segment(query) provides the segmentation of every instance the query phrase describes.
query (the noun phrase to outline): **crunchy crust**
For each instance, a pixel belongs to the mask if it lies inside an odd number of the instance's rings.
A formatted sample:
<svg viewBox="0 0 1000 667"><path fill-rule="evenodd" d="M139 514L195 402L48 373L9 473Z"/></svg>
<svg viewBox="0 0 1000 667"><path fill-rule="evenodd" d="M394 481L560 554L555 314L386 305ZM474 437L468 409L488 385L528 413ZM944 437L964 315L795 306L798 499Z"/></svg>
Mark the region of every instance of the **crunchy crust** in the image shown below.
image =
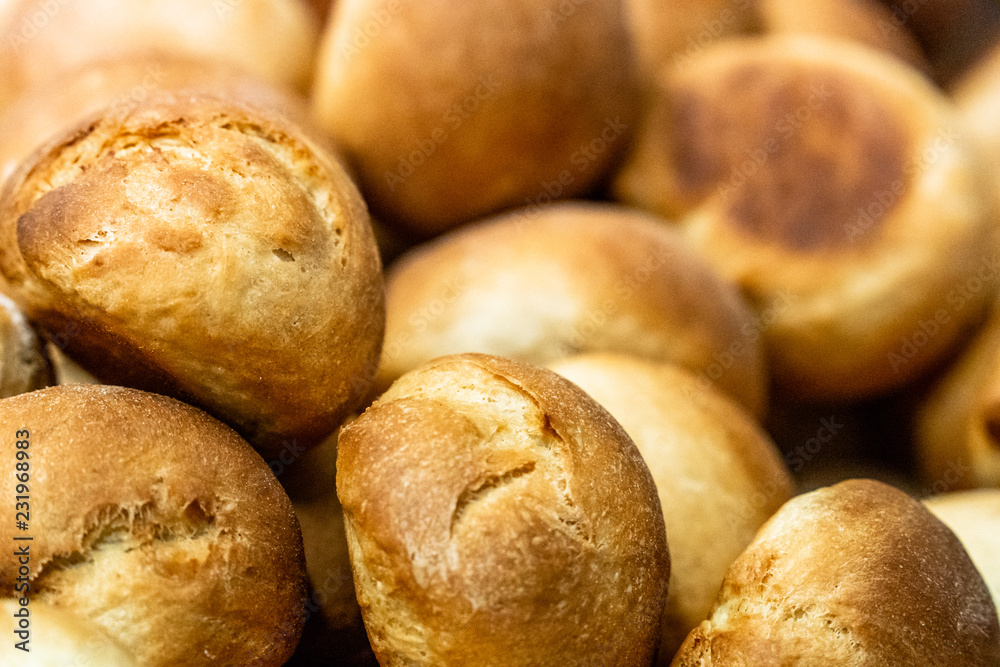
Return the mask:
<svg viewBox="0 0 1000 667"><path fill-rule="evenodd" d="M970 491L944 494L925 499L924 505L950 528L962 542L990 590L995 604L1000 610L1000 489L981 489Z"/></svg>
<svg viewBox="0 0 1000 667"><path fill-rule="evenodd" d="M669 557L655 485L636 448L613 419L579 389L550 372L496 357L469 354L439 359L401 378L377 403L340 433L337 486L344 512L356 588L372 644L382 665L588 665L645 665L652 661L669 574Z"/></svg>
<svg viewBox="0 0 1000 667"><path fill-rule="evenodd" d="M557 198L585 194L610 170L626 145L637 109L630 42L620 1L596 0L569 3L562 0L503 0L412 2L397 0L341 0L336 4L321 47L314 96L315 114L341 146L375 215L425 237L483 216L544 197Z"/></svg>
<svg viewBox="0 0 1000 667"><path fill-rule="evenodd" d="M84 63L107 59L126 60L152 51L196 58L203 61L221 60L259 75L279 85L295 87L304 92L310 83L313 59L319 35L319 21L303 3L284 0L240 0L236 2L205 2L201 0L105 0L94 2L16 0L4 24L0 24L0 110L12 103L22 91L63 71L77 68Z"/></svg>
<svg viewBox="0 0 1000 667"><path fill-rule="evenodd" d="M721 281L664 221L634 210L600 204L564 203L539 211L519 211L471 226L411 251L389 268L387 276L387 339L375 385L381 391L402 374L440 355L467 352L496 354L539 365L579 353L608 351L675 363L710 378L758 417L766 411L767 383L759 323L733 287Z"/></svg>
<svg viewBox="0 0 1000 667"><path fill-rule="evenodd" d="M674 667L832 665L847 667L877 667L899 665L937 665L941 667L1000 664L1000 624L986 585L956 536L919 503L894 488L869 480L851 480L792 499L771 519L729 571L711 618L692 632L673 662Z"/></svg>
<svg viewBox="0 0 1000 667"><path fill-rule="evenodd" d="M669 540L671 556L671 583L663 620L659 664L667 665L690 631L708 616L727 569L753 539L758 529L794 494L795 486L773 442L745 411L712 387L682 369L618 355L585 355L550 364L551 369L578 385L612 414L635 442L656 482Z"/></svg>
<svg viewBox="0 0 1000 667"><path fill-rule="evenodd" d="M287 440L310 447L332 432L367 389L378 359L384 323L384 298L378 254L364 204L340 164L283 115L230 100L162 92L136 107L116 108L42 148L11 178L0 202L0 267L14 297L50 337L65 340L64 351L101 380L176 396L198 405L232 426L265 454L279 451Z"/></svg>
<svg viewBox="0 0 1000 667"><path fill-rule="evenodd" d="M1 447L6 460L15 461L15 432L29 429L30 477L31 597L94 621L130 650L142 665L211 664L242 665L281 665L290 656L301 633L305 595L305 569L300 531L290 502L262 459L236 434L201 411L165 397L118 387L76 385L48 389L0 401L0 426L7 435ZM19 567L11 549L0 561L0 590L12 596ZM4 475L0 487L7 497L15 497L14 475ZM13 520L0 527L0 538L13 545Z"/></svg>
<svg viewBox="0 0 1000 667"><path fill-rule="evenodd" d="M685 235L725 277L739 284L756 308L776 315L765 333L771 366L778 388L799 398L850 399L899 387L936 363L965 329L979 318L992 290L980 289L959 308L948 297L971 275L988 264L997 247L996 231L989 223L974 160L957 114L942 94L910 67L878 52L831 40L801 37L732 41L702 54L687 65L664 72L648 122L615 185L619 198L679 219ZM921 324L935 321L936 331L916 353L902 356Z"/></svg>

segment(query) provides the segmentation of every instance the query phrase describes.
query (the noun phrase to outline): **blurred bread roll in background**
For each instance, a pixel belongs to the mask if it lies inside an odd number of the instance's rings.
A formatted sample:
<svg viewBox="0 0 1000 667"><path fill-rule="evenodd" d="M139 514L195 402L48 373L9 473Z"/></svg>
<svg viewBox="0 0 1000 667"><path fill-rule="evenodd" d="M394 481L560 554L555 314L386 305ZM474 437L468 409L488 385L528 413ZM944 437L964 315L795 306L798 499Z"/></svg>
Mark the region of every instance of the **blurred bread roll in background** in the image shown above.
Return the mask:
<svg viewBox="0 0 1000 667"><path fill-rule="evenodd" d="M9 298L0 293L0 399L40 389L53 383L54 379L50 362L36 333L18 306Z"/></svg>
<svg viewBox="0 0 1000 667"><path fill-rule="evenodd" d="M996 286L992 283L974 292L963 289L970 277L987 267L997 249L996 231L987 214L976 161L965 143L970 139L949 101L915 70L876 51L828 39L799 37L733 41L704 52L686 66L663 73L657 98L615 187L619 199L677 220L685 237L725 278L738 284L757 311L772 313L771 324L762 332L778 392L808 400L856 399L897 388L934 366L982 312Z"/></svg>
<svg viewBox="0 0 1000 667"><path fill-rule="evenodd" d="M441 355L469 352L496 354L539 365L584 352L619 352L656 361L671 362L694 371L705 382L714 382L758 417L766 411L767 383L760 334L762 326L732 286L720 280L665 222L641 212L610 205L575 202L518 211L481 222L412 249L387 271L387 324L385 348L375 385L379 392L405 372Z"/></svg>
<svg viewBox="0 0 1000 667"><path fill-rule="evenodd" d="M655 481L665 521L671 555L671 579L663 622L658 664L667 665L689 632L707 617L729 566L753 539L759 527L794 494L794 483L773 443L746 411L712 387L702 385L694 375L677 367L616 355L582 355L551 363L549 367L584 390L611 413L635 442Z"/></svg>
<svg viewBox="0 0 1000 667"><path fill-rule="evenodd" d="M6 640L0 644L0 660L5 665L16 665L20 667L138 667L139 664L119 642L107 635L99 625L84 618L38 601L24 598L10 598L0 600L0 628ZM27 640L22 651L17 645L25 635L17 635L22 617L27 619ZM21 599L28 600L26 605L19 604Z"/></svg>
<svg viewBox="0 0 1000 667"><path fill-rule="evenodd" d="M451 0L429 3L394 0L339 0L323 38L314 93L315 116L337 141L375 215L390 225L399 225L424 238L506 208L586 194L607 174L627 144L636 111L631 44L619 0L593 0L584 3L559 0Z"/></svg>
<svg viewBox="0 0 1000 667"><path fill-rule="evenodd" d="M982 161L983 176L988 192L988 199L996 224L1000 224L1000 114L996 113L1000 105L1000 41L997 46L961 79L954 89L953 98L962 116L962 121L970 133L973 145L978 152Z"/></svg>
<svg viewBox="0 0 1000 667"><path fill-rule="evenodd" d="M305 569L300 531L290 501L262 459L236 433L202 412L172 399L125 388L76 385L51 388L0 401L0 426L12 436L3 440L3 457L15 461L15 440L27 441L30 460L30 529L31 541L30 598L91 620L128 649L143 666L231 664L282 665L292 653L301 631L305 598ZM0 560L0 588L4 596L13 596L20 565L13 547ZM13 499L16 481L13 474L2 476L0 491ZM0 529L0 538L12 545L16 527L12 521Z"/></svg>
<svg viewBox="0 0 1000 667"><path fill-rule="evenodd" d="M942 377L938 378L920 405L916 415L915 440L919 472L932 493L983 487L1000 487L1000 311L995 305L990 319ZM1000 260L995 268L1000 272Z"/></svg>
<svg viewBox="0 0 1000 667"><path fill-rule="evenodd" d="M982 489L973 491L955 492L931 497L924 500L926 507L951 529L960 540L990 589L995 604L1000 608L1000 489Z"/></svg>
<svg viewBox="0 0 1000 667"><path fill-rule="evenodd" d="M68 69L74 69L87 62L112 58L127 59L150 51L198 58L205 61L220 60L262 76L276 84L306 90L312 74L312 64L320 23L301 0L226 0L215 2L200 0L91 0L80 2L65 0L19 0L11 11L0 35L0 110L12 103L23 90Z"/></svg>
<svg viewBox="0 0 1000 667"><path fill-rule="evenodd" d="M633 443L613 418L582 391L554 373L497 357L470 354L441 358L404 376L356 421L343 428L339 442L336 485L343 506L356 590L373 647L382 665L642 665L653 661L670 571L663 517L652 477Z"/></svg>
<svg viewBox="0 0 1000 667"><path fill-rule="evenodd" d="M157 54L90 62L78 68L67 70L29 88L0 117L0 183L14 171L19 163L48 140L107 107L126 108L140 104L157 91L185 91L206 93L235 98L257 106L282 111L300 123L308 123L308 103L290 91L226 64Z"/></svg>
<svg viewBox="0 0 1000 667"><path fill-rule="evenodd" d="M305 448L316 444L335 430L368 389L378 358L384 326L384 298L380 262L364 203L338 161L284 114L235 101L201 95L159 92L138 105L110 109L43 147L12 176L0 204L0 265L12 295L49 337L65 339L63 351L102 381L171 395L202 407L234 428L265 454L277 453L291 441Z"/></svg>
<svg viewBox="0 0 1000 667"><path fill-rule="evenodd" d="M1000 629L997 612L984 581L956 536L920 503L892 487L870 480L851 480L791 499L762 529L754 541L730 568L710 619L693 631L673 661L675 667L746 665L933 665L960 667L1000 663Z"/></svg>

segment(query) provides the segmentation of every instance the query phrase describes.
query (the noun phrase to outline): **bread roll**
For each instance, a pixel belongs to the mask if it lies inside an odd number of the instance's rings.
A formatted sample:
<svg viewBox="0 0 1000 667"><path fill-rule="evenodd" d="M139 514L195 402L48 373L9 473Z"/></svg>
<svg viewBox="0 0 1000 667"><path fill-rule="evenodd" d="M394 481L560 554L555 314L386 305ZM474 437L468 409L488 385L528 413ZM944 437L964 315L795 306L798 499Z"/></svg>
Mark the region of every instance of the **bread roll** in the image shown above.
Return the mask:
<svg viewBox="0 0 1000 667"><path fill-rule="evenodd" d="M344 512L355 585L372 645L382 665L648 665L653 658L669 578L669 559L656 487L637 450L620 426L582 391L555 374L501 358L472 354L441 358L401 378L364 415L341 431L336 484Z"/></svg>
<svg viewBox="0 0 1000 667"><path fill-rule="evenodd" d="M95 623L75 615L37 601L28 601L24 608L17 598L0 599L0 629L5 639L0 645L0 662L5 665L24 667L138 667L138 663L121 644L110 637ZM28 624L28 641L23 646L26 651L17 648L16 644L23 641L17 633L21 619L14 616L21 613Z"/></svg>
<svg viewBox="0 0 1000 667"><path fill-rule="evenodd" d="M281 110L300 122L309 118L305 100L244 72L227 65L155 54L146 56L89 62L82 66L56 75L24 91L17 101L0 116L0 183L13 172L19 163L50 138L86 119L107 106L131 107L142 102L157 91L201 91L239 99L255 105Z"/></svg>
<svg viewBox="0 0 1000 667"><path fill-rule="evenodd" d="M605 175L626 146L636 111L630 42L619 0L572 2L565 0L453 0L432 3L395 0L341 0L336 6L322 43L314 94L316 118L333 134L356 173L362 191L377 217L426 237L505 208L585 194Z"/></svg>
<svg viewBox="0 0 1000 667"><path fill-rule="evenodd" d="M337 436L333 435L315 448L305 451L291 450L271 463L271 468L289 494L301 527L310 587L306 605L306 622L301 640L288 667L328 664L346 667L378 666L369 644L354 588L342 509L336 495Z"/></svg>
<svg viewBox="0 0 1000 667"><path fill-rule="evenodd" d="M50 337L65 339L64 351L100 380L176 396L195 404L228 423L269 457L291 443L309 448L334 431L367 389L378 358L384 323L384 297L378 256L364 203L338 162L283 115L230 100L162 92L131 108L113 108L35 153L10 180L0 204L0 267L13 295Z"/></svg>
<svg viewBox="0 0 1000 667"><path fill-rule="evenodd" d="M36 390L53 383L52 369L35 332L21 311L8 297L0 293L0 399Z"/></svg>
<svg viewBox="0 0 1000 667"><path fill-rule="evenodd" d="M536 210L528 209L486 221L412 250L388 270L386 344L375 386L381 391L402 374L440 355L467 352L491 353L541 365L576 353L605 351L625 353L656 361L672 362L696 372L704 383L714 382L758 416L765 411L767 387L760 333L765 324L755 319L735 290L717 277L662 220L620 207L583 203L564 203Z"/></svg>
<svg viewBox="0 0 1000 667"><path fill-rule="evenodd" d="M924 500L926 507L956 534L984 579L992 595L995 604L1000 608L1000 489L985 489L939 495Z"/></svg>
<svg viewBox="0 0 1000 667"><path fill-rule="evenodd" d="M44 390L0 401L0 428L5 434L0 451L13 469L16 451L29 451L30 520L27 531L16 531L13 516L0 527L0 539L11 546L15 535L34 537L28 545L29 598L93 620L136 657L136 662L147 667L174 665L282 665L292 652L301 632L305 594L305 572L300 531L289 500L261 458L232 431L198 410L171 399L126 388L76 385ZM13 546L0 557L0 590L4 596L14 596L20 565ZM14 474L0 476L0 492L9 499L16 495ZM30 444L15 450L18 439Z"/></svg>
<svg viewBox="0 0 1000 667"><path fill-rule="evenodd" d="M667 665L689 632L708 616L728 567L751 541L759 528L795 492L792 480L771 440L741 408L713 388L702 386L694 375L681 369L618 355L586 355L555 362L549 368L578 385L612 414L634 441L653 476L664 515L671 553L671 580L663 622L658 664Z"/></svg>
<svg viewBox="0 0 1000 667"><path fill-rule="evenodd" d="M983 174L989 194L989 200L995 220L1000 221L1000 120L996 111L1000 106L1000 43L998 43L987 56L961 79L955 87L954 100L962 116L962 120L969 132L983 162Z"/></svg>
<svg viewBox="0 0 1000 667"><path fill-rule="evenodd" d="M0 110L12 103L22 91L59 73L93 61L108 59L125 60L151 51L198 58L203 61L221 60L255 73L275 83L305 91L310 79L312 61L319 31L318 20L300 0L221 0L214 2L199 0L93 0L82 2L63 0L17 0L0 36Z"/></svg>
<svg viewBox="0 0 1000 667"><path fill-rule="evenodd" d="M786 504L768 523L729 570L711 618L691 633L672 664L676 667L768 666L861 665L867 666L928 665L961 667L1000 664L1000 624L986 585L955 535L916 501L890 486L869 480L851 480L798 497Z"/></svg>
<svg viewBox="0 0 1000 667"><path fill-rule="evenodd" d="M687 66L665 73L647 124L615 186L620 199L679 220L683 233L724 277L738 283L758 310L773 315L764 333L776 385L784 394L812 400L856 399L899 387L937 363L964 330L981 316L994 285L970 293L965 284L978 272L988 269L997 248L996 234L986 214L975 162L965 144L967 137L950 103L921 76L896 60L867 49L831 40L802 37L730 42L705 52Z"/></svg>
<svg viewBox="0 0 1000 667"><path fill-rule="evenodd" d="M915 439L920 472L929 493L939 494L949 491L982 487L1000 487L1000 309L994 306L990 319L948 371L937 380L919 406L916 418Z"/></svg>

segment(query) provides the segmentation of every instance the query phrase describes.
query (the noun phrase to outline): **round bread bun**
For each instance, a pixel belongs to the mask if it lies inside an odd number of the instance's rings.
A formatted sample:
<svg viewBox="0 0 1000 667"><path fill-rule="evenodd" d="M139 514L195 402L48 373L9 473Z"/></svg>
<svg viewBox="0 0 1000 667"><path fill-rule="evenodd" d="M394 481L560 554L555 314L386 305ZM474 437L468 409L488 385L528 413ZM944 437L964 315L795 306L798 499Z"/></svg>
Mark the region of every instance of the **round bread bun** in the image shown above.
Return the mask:
<svg viewBox="0 0 1000 667"><path fill-rule="evenodd" d="M231 425L268 457L292 443L309 448L334 431L367 390L377 363L384 326L384 299L380 261L363 201L339 163L283 114L213 97L162 92L133 107L114 108L38 150L10 179L0 204L0 266L14 297L50 338L65 340L64 351L100 380L183 398Z"/></svg>
<svg viewBox="0 0 1000 667"><path fill-rule="evenodd" d="M756 23L763 33L812 35L842 39L864 45L893 55L925 73L930 73L930 66L919 44L910 32L895 25L893 13L878 0L755 0Z"/></svg>
<svg viewBox="0 0 1000 667"><path fill-rule="evenodd" d="M6 296L0 293L0 399L43 388L53 383L54 379L49 361L34 330L16 304Z"/></svg>
<svg viewBox="0 0 1000 667"><path fill-rule="evenodd" d="M128 651L118 642L107 635L99 625L66 611L27 598L0 600L0 631L6 640L0 643L0 663L18 667L140 667ZM20 631L28 633L24 651L16 645L25 641L17 634ZM28 630L21 630L19 625L23 619L28 624ZM24 607L20 604L20 599L28 602Z"/></svg>
<svg viewBox="0 0 1000 667"><path fill-rule="evenodd" d="M305 91L310 81L312 61L319 35L319 21L300 0L223 0L215 3L202 0L108 0L77 2L62 0L18 0L0 33L0 110L9 105L27 88L87 62L109 59L125 60L150 51L198 58L203 61L220 60L253 72L275 83Z"/></svg>
<svg viewBox="0 0 1000 667"><path fill-rule="evenodd" d="M301 527L310 587L306 605L306 622L301 639L289 667L329 664L347 667L378 666L368 640L354 588L342 509L336 495L337 434L333 434L317 447L303 451L291 449L270 462L270 466L288 493Z"/></svg>
<svg viewBox="0 0 1000 667"><path fill-rule="evenodd" d="M339 442L337 489L343 508L355 584L371 644L382 665L649 665L654 656L670 571L663 519L654 482L636 447L613 418L582 391L554 373L497 357L471 354L440 358L404 376L356 421L343 428Z"/></svg>
<svg viewBox="0 0 1000 667"><path fill-rule="evenodd" d="M575 202L524 210L481 222L414 249L392 265L387 273L387 340L374 387L380 391L405 372L441 355L470 352L495 354L538 365L584 352L618 352L687 367L707 381L713 381L758 417L766 411L767 382L759 333L763 327L733 287L720 280L665 222L643 213L615 206Z"/></svg>
<svg viewBox="0 0 1000 667"><path fill-rule="evenodd" d="M506 208L587 193L605 176L625 147L637 110L631 46L620 0L572 2L565 0L453 0L431 3L394 0L342 0L337 3L323 39L314 91L315 116L338 142L375 214L385 221L426 237Z"/></svg>
<svg viewBox="0 0 1000 667"><path fill-rule="evenodd" d="M976 162L964 143L967 137L952 106L926 79L894 58L846 42L810 37L735 40L705 52L687 66L666 72L646 125L615 185L619 199L677 220L685 236L725 278L737 283L757 310L774 316L763 333L777 390L801 400L848 400L877 394L905 384L937 363L969 325L980 318L993 287L965 296L965 282L990 264L999 244L986 211Z"/></svg>
<svg viewBox="0 0 1000 667"><path fill-rule="evenodd" d="M14 536L31 535L28 597L95 621L146 667L184 664L281 665L291 655L301 632L305 598L305 569L300 532L290 501L262 459L234 432L198 410L172 399L121 387L74 385L43 390L0 401L3 459L14 463L17 451L28 451L30 514L28 531L16 531L13 517L0 528L0 539L12 546ZM0 557L0 590L4 596L20 595L18 558L13 546ZM0 492L13 500L18 480L11 473L0 480ZM17 441L29 443L27 447L14 448Z"/></svg>
<svg viewBox="0 0 1000 667"><path fill-rule="evenodd" d="M19 163L48 140L109 106L129 107L141 103L156 91L199 91L242 100L254 105L283 111L299 123L308 122L308 108L304 99L228 65L155 54L151 55L86 63L81 67L63 72L28 89L0 117L0 183L14 171Z"/></svg>
<svg viewBox="0 0 1000 667"><path fill-rule="evenodd" d="M663 619L658 665L668 665L689 632L708 616L727 569L753 539L758 529L794 494L794 484L771 440L744 410L712 387L704 387L693 374L681 369L619 355L586 355L555 362L548 367L584 390L611 413L635 442L656 483L669 539L671 562L669 593Z"/></svg>
<svg viewBox="0 0 1000 667"><path fill-rule="evenodd" d="M1000 487L1000 307L994 306L990 319L951 367L935 383L919 407L916 415L915 438L920 473L930 493L939 494L949 491L982 487Z"/></svg>
<svg viewBox="0 0 1000 667"><path fill-rule="evenodd" d="M924 505L952 530L960 540L990 589L995 604L1000 608L1000 489L983 489L979 490L950 493L924 499Z"/></svg>
<svg viewBox="0 0 1000 667"><path fill-rule="evenodd" d="M869 667L912 665L959 667L1000 664L1000 624L986 585L956 536L917 501L889 486L870 480L851 480L791 499L762 529L754 541L730 568L711 617L692 632L672 664L676 667L706 667L732 665L863 665Z"/></svg>

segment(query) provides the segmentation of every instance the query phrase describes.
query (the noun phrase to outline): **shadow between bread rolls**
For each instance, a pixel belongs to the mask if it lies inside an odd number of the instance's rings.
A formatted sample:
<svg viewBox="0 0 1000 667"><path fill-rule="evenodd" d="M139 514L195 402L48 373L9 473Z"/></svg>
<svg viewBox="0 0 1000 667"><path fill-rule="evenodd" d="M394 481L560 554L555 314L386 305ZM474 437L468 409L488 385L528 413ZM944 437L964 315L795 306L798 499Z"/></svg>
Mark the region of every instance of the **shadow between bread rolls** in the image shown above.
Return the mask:
<svg viewBox="0 0 1000 667"><path fill-rule="evenodd" d="M198 410L173 399L125 388L74 384L0 400L0 428L10 435L0 442L3 458L14 463L16 452L27 452L27 487L31 503L27 531L16 531L13 518L0 524L0 538L10 545L24 546L13 537L28 535L28 589L19 580L24 565L13 546L0 555L0 590L5 597L22 597L78 615L98 625L146 667L174 665L282 665L292 653L301 632L305 599L305 565L300 531L289 499L260 456L232 430ZM12 500L17 492L14 474L0 476L0 491Z"/></svg>
<svg viewBox="0 0 1000 667"><path fill-rule="evenodd" d="M636 447L613 418L581 390L554 373L497 357L468 354L440 358L400 378L364 415L341 430L337 468L337 489L343 508L355 585L371 643L382 665L638 665L651 663L657 642L670 569L664 525L655 485Z"/></svg>
<svg viewBox="0 0 1000 667"><path fill-rule="evenodd" d="M774 312L773 322L763 333L777 391L803 399L850 401L904 385L936 364L970 325L980 318L995 286L964 293L964 283L993 260L998 246L967 132L950 102L921 75L895 59L866 48L814 37L733 40L704 52L682 66L665 70L642 130L614 186L618 198L675 220L684 235L724 277L737 283L758 311Z"/></svg>
<svg viewBox="0 0 1000 667"><path fill-rule="evenodd" d="M727 574L710 619L691 632L672 664L676 667L712 667L758 665L859 665L885 667L900 665L937 665L941 667L991 666L1000 664L1000 629L997 612L984 581L956 536L917 501L896 489L872 480L851 480L791 499L769 520Z"/></svg>
<svg viewBox="0 0 1000 667"><path fill-rule="evenodd" d="M394 379L437 356L467 352L494 354L538 365L585 352L616 352L687 367L706 385L714 383L760 418L766 411L768 383L761 339L764 322L755 316L732 285L725 283L664 221L643 212L607 204L565 202L538 208L522 209L473 224L410 250L387 270L387 318L385 346L374 388L383 392Z"/></svg>
<svg viewBox="0 0 1000 667"><path fill-rule="evenodd" d="M671 564L669 592L663 619L658 664L667 666L689 632L708 616L727 569L753 539L758 529L796 490L774 443L742 408L713 387L701 384L696 376L680 368L614 354L590 354L550 363L549 368L576 384L611 413L635 442L656 483L669 541Z"/></svg>
<svg viewBox="0 0 1000 667"><path fill-rule="evenodd" d="M51 338L65 339L64 351L103 382L140 388L184 399L230 424L264 454L273 454L291 443L308 448L332 433L367 390L378 359L384 324L384 297L379 258L364 203L337 160L281 113L204 95L161 92L134 106L115 107L39 149L8 181L0 202L0 267L11 295Z"/></svg>

